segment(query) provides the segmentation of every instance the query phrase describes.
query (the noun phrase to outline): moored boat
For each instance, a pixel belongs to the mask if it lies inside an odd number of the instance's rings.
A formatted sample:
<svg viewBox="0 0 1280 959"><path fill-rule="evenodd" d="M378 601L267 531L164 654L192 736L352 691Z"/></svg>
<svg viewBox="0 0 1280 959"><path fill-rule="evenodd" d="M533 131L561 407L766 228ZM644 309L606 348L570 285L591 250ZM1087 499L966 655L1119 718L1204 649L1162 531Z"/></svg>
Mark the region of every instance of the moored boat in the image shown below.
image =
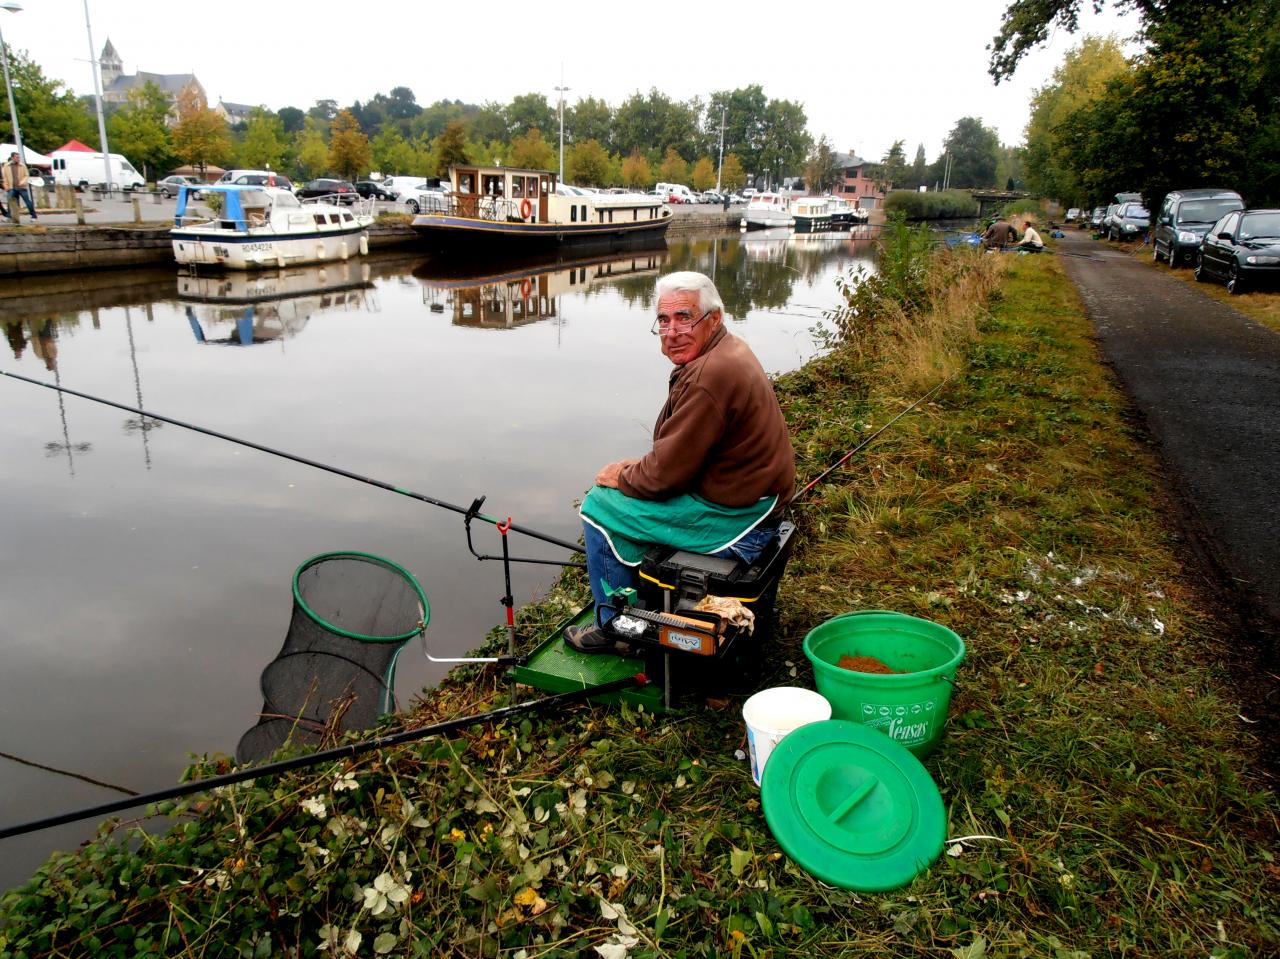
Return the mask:
<svg viewBox="0 0 1280 959"><path fill-rule="evenodd" d="M828 197L803 196L793 200L791 208L795 232L799 234L829 232L832 228L832 219Z"/></svg>
<svg viewBox="0 0 1280 959"><path fill-rule="evenodd" d="M741 225L748 230L792 225L792 215L790 207L790 198L777 193L768 192L755 194L748 203Z"/></svg>
<svg viewBox="0 0 1280 959"><path fill-rule="evenodd" d="M659 197L637 193L599 193L557 183L556 174L547 171L506 167L456 166L449 169L451 192L442 196L438 209L425 210L413 219L412 226L429 248L438 253L473 252L477 246L506 255L567 248L603 252L649 246L663 237L673 217L669 207Z"/></svg>
<svg viewBox="0 0 1280 959"><path fill-rule="evenodd" d="M368 252L366 229L373 219L371 201L363 201L352 206L341 206L322 197L301 202L291 191L270 186L219 184L179 187L174 227L170 231L175 258L179 264L215 266L230 269L281 268L300 264L341 260ZM197 192L206 203L215 197L211 210L196 212L192 205Z"/></svg>

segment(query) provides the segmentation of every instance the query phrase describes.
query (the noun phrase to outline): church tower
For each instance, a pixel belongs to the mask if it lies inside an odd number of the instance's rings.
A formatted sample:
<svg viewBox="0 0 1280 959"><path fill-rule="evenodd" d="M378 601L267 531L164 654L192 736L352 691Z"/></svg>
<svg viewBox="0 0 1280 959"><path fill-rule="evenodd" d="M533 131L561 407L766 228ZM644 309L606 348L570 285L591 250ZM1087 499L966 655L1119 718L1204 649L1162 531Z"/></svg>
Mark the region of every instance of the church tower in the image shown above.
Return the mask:
<svg viewBox="0 0 1280 959"><path fill-rule="evenodd" d="M100 57L101 84L104 91L110 88L115 81L122 75L122 61L108 37Z"/></svg>

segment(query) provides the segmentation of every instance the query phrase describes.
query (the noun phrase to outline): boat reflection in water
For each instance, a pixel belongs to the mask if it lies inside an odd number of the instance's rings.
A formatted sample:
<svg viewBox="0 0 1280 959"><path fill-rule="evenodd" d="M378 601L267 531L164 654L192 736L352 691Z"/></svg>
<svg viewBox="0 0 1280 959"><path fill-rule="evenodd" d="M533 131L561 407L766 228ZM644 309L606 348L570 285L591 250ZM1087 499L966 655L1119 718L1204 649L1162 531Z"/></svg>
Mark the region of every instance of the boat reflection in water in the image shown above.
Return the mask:
<svg viewBox="0 0 1280 959"><path fill-rule="evenodd" d="M879 235L879 226L856 225L851 228L807 233L798 232L786 227L777 227L743 233L739 239L750 261L781 263L786 261L789 253L803 255L811 254L847 253L860 259L871 255Z"/></svg>
<svg viewBox="0 0 1280 959"><path fill-rule="evenodd" d="M663 246L646 251L634 251L589 257L512 261L477 265L431 260L414 270L414 275L423 285L423 301L432 312L450 315L454 325L495 329L507 329L559 317L559 297L571 293L578 293L598 285L642 277L656 278L669 255Z"/></svg>
<svg viewBox="0 0 1280 959"><path fill-rule="evenodd" d="M197 341L203 344L242 346L281 340L299 334L312 315L319 311L376 309L370 267L366 262L349 261L319 266L299 267L251 274L233 273L210 275L178 274L177 293Z"/></svg>

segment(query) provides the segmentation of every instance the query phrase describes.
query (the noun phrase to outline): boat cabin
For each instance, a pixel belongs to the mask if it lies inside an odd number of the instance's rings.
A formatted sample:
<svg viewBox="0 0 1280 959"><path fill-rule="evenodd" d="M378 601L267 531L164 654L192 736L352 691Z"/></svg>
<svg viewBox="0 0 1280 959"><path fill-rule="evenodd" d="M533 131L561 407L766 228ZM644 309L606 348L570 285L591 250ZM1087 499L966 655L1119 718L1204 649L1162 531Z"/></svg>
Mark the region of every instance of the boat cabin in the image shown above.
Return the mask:
<svg viewBox="0 0 1280 959"><path fill-rule="evenodd" d="M269 186L226 184L200 184L180 187L175 214L175 228L197 224L237 233L270 225L274 230L287 232L312 231L351 230L359 224L349 208L341 209L328 204L312 203L304 204L289 190ZM216 195L221 198L213 220L204 212L187 211L191 194Z"/></svg>
<svg viewBox="0 0 1280 959"><path fill-rule="evenodd" d="M571 225L626 224L663 219L663 203L657 197L638 193L600 193L559 183L556 174L548 171L497 166L460 166L450 167L451 194L449 216L510 223Z"/></svg>

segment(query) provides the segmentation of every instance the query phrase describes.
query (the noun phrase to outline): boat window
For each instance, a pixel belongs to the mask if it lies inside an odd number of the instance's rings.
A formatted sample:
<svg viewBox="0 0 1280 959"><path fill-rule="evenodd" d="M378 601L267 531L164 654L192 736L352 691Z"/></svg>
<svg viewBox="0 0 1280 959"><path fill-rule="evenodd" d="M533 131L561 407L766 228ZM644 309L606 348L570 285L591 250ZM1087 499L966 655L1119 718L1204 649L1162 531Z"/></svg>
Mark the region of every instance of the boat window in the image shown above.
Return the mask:
<svg viewBox="0 0 1280 959"><path fill-rule="evenodd" d="M274 206L283 207L296 208L301 206L298 200L293 194L282 191L274 197Z"/></svg>
<svg viewBox="0 0 1280 959"><path fill-rule="evenodd" d="M344 222L353 222L353 216L349 213L343 212L342 218Z"/></svg>
<svg viewBox="0 0 1280 959"><path fill-rule="evenodd" d="M317 213L313 214L313 218L316 224L320 226L325 225L325 215Z"/></svg>
<svg viewBox="0 0 1280 959"><path fill-rule="evenodd" d="M461 193L470 193L474 192L474 184L473 175L468 173L458 175L458 191Z"/></svg>
<svg viewBox="0 0 1280 959"><path fill-rule="evenodd" d="M511 182L511 197L514 199L520 199L524 197L524 178L519 176L513 176Z"/></svg>
<svg viewBox="0 0 1280 959"><path fill-rule="evenodd" d="M339 214L329 214L328 217L329 222L333 224L337 224L341 222L341 218Z"/></svg>
<svg viewBox="0 0 1280 959"><path fill-rule="evenodd" d="M576 222L578 209L576 205L572 205L570 209L571 213L571 222Z"/></svg>
<svg viewBox="0 0 1280 959"><path fill-rule="evenodd" d="M581 206L581 220L586 223L587 220L587 208L585 204Z"/></svg>
<svg viewBox="0 0 1280 959"><path fill-rule="evenodd" d="M527 177L527 189L529 197L536 198L539 196L538 187L539 182L537 177Z"/></svg>

